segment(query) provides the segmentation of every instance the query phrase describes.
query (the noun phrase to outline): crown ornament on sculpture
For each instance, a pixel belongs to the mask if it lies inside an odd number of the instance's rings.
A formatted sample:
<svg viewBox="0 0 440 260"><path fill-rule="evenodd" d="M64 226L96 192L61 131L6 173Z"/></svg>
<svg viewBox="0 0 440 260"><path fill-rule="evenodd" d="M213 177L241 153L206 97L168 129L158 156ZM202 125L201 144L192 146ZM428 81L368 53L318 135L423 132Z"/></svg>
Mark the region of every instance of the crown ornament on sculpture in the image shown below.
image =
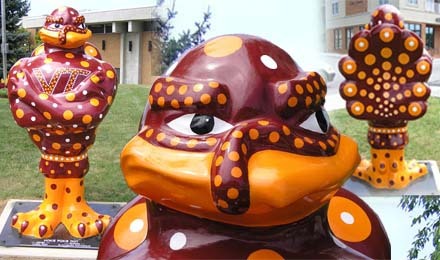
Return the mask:
<svg viewBox="0 0 440 260"><path fill-rule="evenodd" d="M381 5L372 13L371 22L365 25L365 29L354 35L351 41L347 56L343 57L339 63L339 68L346 80L340 84L340 94L346 101L346 108L350 115L356 119L368 121L368 141L371 147L371 160L363 159L353 176L368 182L374 187L384 189L402 189L418 178L424 176L427 172L426 165L418 163L414 160L407 162L404 157L404 148L408 142L408 132L407 125L409 120L415 120L423 116L427 109L427 100L430 95L430 90L426 82L431 74L432 60L424 48L424 43L417 35L404 27L404 23L397 9L391 5Z"/></svg>
<svg viewBox="0 0 440 260"><path fill-rule="evenodd" d="M24 213L18 213L12 217L12 225L20 234L41 238L51 237L59 224L63 224L71 235L80 239L101 234L110 222L110 216L99 214L89 207L84 197L84 177L89 170L88 152L95 140L96 128L108 111L116 92L116 74L114 69L109 63L102 61L98 49L86 41L91 37L91 31L85 27L85 18L71 7L60 7L52 12L46 19L44 26L39 32L43 43L34 50L31 57L21 59L9 70L8 90L9 100L14 118L19 126L27 129L28 135L41 152L39 169L45 178L45 194L42 203L34 210Z"/></svg>

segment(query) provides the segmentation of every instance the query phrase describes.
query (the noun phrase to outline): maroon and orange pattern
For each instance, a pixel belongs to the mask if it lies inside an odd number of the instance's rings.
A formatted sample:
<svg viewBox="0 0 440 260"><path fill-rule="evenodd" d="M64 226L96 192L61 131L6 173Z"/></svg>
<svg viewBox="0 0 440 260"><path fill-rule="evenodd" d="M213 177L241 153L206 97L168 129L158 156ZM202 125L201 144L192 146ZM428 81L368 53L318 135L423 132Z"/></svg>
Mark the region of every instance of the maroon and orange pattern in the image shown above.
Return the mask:
<svg viewBox="0 0 440 260"><path fill-rule="evenodd" d="M209 40L186 53L161 77L156 80L151 89L139 132L126 146L121 154L121 166L130 189L143 196L129 203L118 215L103 237L98 258L103 259L157 258L176 259L186 258L257 259L352 257L363 255L373 258L386 258L390 256L389 243L378 219L366 205L353 195L341 194L346 200L333 207L330 215L327 206L334 196L339 197L339 188L351 174L360 160L355 142L333 128L323 107L326 89L324 80L316 72L304 72L285 51L265 40L249 35L225 35ZM344 212L355 219L366 217L371 227L353 241L350 234L357 231L339 217ZM340 244L346 244L351 249L341 248ZM321 232L315 233L317 222Z"/></svg>
<svg viewBox="0 0 440 260"><path fill-rule="evenodd" d="M28 135L41 152L39 171L46 177L46 195L42 204L37 210L26 213L19 213L14 217L13 226L23 234L38 237L50 237L59 223L63 223L72 235L78 237L88 237L101 233L109 221L109 216L101 217L88 206L84 199L83 178L89 169L88 151L94 143L97 127L107 113L116 93L116 72L110 64L101 60L99 53L93 45L85 42L90 31L84 27L84 19L75 9L68 7L61 7L52 12L40 33L43 37L44 43L35 49L32 57L20 59L9 71L8 86L9 101L14 118L18 125L27 129ZM80 47L70 48L73 40L75 46L81 43ZM78 213L74 211L83 212L79 216L72 218ZM50 37L50 43L44 41Z"/></svg>
<svg viewBox="0 0 440 260"><path fill-rule="evenodd" d="M397 9L390 5L382 5L373 12L371 22L360 32L353 37L350 44L349 55L341 59L339 64L340 70L346 79L340 86L340 94L347 102L347 110L352 117L369 121L368 141L372 148L372 164L364 160L355 176L365 180L375 187L382 188L400 189L408 185L410 181L424 175L427 171L425 166L413 162L407 166L403 158L404 148L408 142L407 122L422 117L426 111L430 90L426 83L431 73L432 67L432 60L425 50L422 40L414 33L404 28L404 24ZM383 151L384 157L377 158L382 152L377 151Z"/></svg>

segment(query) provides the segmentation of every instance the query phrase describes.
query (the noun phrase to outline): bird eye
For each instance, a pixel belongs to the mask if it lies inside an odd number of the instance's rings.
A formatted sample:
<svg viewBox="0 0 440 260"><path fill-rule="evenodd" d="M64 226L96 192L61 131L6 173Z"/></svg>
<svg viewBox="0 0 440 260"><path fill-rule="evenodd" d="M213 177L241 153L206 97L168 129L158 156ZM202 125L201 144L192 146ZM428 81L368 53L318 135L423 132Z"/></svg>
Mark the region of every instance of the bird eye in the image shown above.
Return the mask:
<svg viewBox="0 0 440 260"><path fill-rule="evenodd" d="M49 25L48 28L48 29L57 30L63 27L64 26L58 23L53 23Z"/></svg>
<svg viewBox="0 0 440 260"><path fill-rule="evenodd" d="M232 125L214 116L209 115L197 114L192 113L183 115L171 121L167 125L172 129L184 134L191 135L217 134L224 132L232 128Z"/></svg>
<svg viewBox="0 0 440 260"><path fill-rule="evenodd" d="M82 24L78 25L78 28L83 30L86 29L86 25L84 23L80 23Z"/></svg>
<svg viewBox="0 0 440 260"><path fill-rule="evenodd" d="M326 134L330 127L330 125L329 116L325 110L319 110L310 115L306 120L301 123L300 127L301 127L308 130L322 134Z"/></svg>

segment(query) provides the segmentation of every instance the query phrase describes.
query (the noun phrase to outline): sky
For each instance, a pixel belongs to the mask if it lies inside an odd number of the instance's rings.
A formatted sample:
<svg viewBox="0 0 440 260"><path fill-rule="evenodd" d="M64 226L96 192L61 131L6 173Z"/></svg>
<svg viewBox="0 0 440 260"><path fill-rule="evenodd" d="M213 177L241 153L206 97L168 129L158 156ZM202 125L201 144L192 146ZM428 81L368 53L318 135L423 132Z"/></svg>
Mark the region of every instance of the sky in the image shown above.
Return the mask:
<svg viewBox="0 0 440 260"><path fill-rule="evenodd" d="M175 0L175 10L179 12L173 23L174 27L173 34L177 35L184 30L194 28L194 22L202 20L203 14L209 7L212 13L211 20L211 30L206 34L207 39L218 35L234 33L240 33L251 34L262 37L274 43L284 49L295 58L307 59L323 51L324 45L323 0L317 0L299 1L283 0ZM392 243L393 259L406 259L406 255L417 229L408 227L414 214L407 214L397 207L398 198L392 197L383 199L375 198L365 199L381 217ZM65 5L73 7L79 11L92 10L105 10L155 5L156 0L108 0L102 1L80 0L30 0L31 6L29 16L46 15L59 6ZM173 0L166 0L165 5L171 8ZM432 245L428 245L429 249L424 253L432 251ZM101 4L105 2L105 7Z"/></svg>
<svg viewBox="0 0 440 260"><path fill-rule="evenodd" d="M175 10L179 13L173 23L174 28L172 33L176 36L185 29L195 29L194 22L202 20L204 12L210 9L212 13L211 20L211 28L206 35L207 39L223 34L238 33L250 34L262 37L274 43L284 49L294 57L307 54L311 55L322 51L324 46L323 13L323 0L296 1L284 0L239 0L175 0ZM109 0L101 1L79 0L30 0L31 6L29 16L46 15L59 6L65 5L73 7L79 11L90 10L103 10L155 5L156 0ZM173 6L173 0L165 0L165 6L169 7Z"/></svg>

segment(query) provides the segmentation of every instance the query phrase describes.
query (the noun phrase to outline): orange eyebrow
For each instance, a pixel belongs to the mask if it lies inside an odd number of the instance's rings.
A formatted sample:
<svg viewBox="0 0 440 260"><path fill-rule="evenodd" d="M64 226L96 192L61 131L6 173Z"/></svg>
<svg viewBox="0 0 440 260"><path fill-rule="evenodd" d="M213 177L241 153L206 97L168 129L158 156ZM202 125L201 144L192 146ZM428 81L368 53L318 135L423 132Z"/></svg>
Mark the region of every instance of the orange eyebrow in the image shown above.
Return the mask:
<svg viewBox="0 0 440 260"><path fill-rule="evenodd" d="M173 109L185 109L205 107L210 108L215 110L228 107L230 102L229 93L226 86L215 81L205 81L195 82L168 77L164 78L158 78L150 91L149 100L152 108L168 110Z"/></svg>

